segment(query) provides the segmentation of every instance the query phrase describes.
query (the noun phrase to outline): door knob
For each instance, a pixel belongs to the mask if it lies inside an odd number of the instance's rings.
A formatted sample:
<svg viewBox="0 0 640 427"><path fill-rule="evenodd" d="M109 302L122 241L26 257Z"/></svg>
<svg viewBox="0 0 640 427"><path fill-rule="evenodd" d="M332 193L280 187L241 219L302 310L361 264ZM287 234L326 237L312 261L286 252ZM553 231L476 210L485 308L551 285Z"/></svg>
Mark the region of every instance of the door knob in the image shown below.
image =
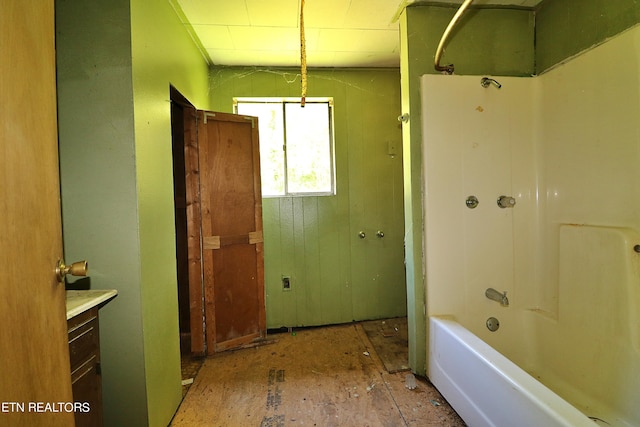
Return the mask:
<svg viewBox="0 0 640 427"><path fill-rule="evenodd" d="M62 282L66 275L70 274L73 276L86 276L88 272L88 264L86 260L81 261L73 263L70 265L65 265L63 260L59 260L55 270L57 279L60 282Z"/></svg>
<svg viewBox="0 0 640 427"><path fill-rule="evenodd" d="M383 238L384 236L384 232L380 230L378 230L376 234L377 237L379 238Z"/></svg>

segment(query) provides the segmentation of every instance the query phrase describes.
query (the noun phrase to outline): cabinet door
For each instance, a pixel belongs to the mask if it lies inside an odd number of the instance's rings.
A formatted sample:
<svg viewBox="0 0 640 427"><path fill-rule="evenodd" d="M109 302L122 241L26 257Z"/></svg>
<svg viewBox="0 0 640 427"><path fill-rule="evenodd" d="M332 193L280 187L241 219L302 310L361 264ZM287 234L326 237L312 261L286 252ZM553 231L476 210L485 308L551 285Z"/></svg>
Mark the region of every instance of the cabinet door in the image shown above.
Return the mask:
<svg viewBox="0 0 640 427"><path fill-rule="evenodd" d="M84 370L79 377L74 380L73 385L73 394L76 401L82 404L89 404L85 407L91 409L85 412L80 410L75 413L75 427L99 427L103 425L102 420L102 409L100 383L100 375L98 371L98 364L93 363Z"/></svg>
<svg viewBox="0 0 640 427"><path fill-rule="evenodd" d="M349 177L351 258L352 272L353 319L358 320L402 316L406 315L406 289L404 265L404 229L402 163L399 136L393 128L386 134L375 134L373 130L362 126L362 138L350 146ZM376 120L371 111L370 123Z"/></svg>
<svg viewBox="0 0 640 427"><path fill-rule="evenodd" d="M0 18L0 127L0 218L2 225L0 236L0 256L4 280L0 288L0 402L17 404L9 411L0 413L0 425L23 426L73 426L73 412L29 410L29 404L40 402L72 402L67 333L64 285L56 280L55 266L62 253L57 134L54 35L54 0L27 2L18 0L2 1Z"/></svg>

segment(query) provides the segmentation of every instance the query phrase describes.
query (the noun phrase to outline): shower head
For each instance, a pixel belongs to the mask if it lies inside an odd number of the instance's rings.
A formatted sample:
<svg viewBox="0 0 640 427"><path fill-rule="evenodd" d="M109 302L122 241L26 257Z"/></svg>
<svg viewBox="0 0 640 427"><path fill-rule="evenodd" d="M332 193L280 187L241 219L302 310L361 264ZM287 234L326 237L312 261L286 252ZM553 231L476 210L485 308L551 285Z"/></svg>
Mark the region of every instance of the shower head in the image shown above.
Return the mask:
<svg viewBox="0 0 640 427"><path fill-rule="evenodd" d="M494 79L486 77L483 77L481 80L481 86L485 88L487 88L490 84L494 84L499 90L502 86L502 85Z"/></svg>

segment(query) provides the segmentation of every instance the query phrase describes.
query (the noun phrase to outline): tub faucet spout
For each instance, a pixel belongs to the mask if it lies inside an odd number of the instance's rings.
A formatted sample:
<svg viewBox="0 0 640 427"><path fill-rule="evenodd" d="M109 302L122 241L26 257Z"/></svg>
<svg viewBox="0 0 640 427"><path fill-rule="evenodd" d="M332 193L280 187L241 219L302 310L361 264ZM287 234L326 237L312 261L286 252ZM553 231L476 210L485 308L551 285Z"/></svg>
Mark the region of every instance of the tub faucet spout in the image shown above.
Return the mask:
<svg viewBox="0 0 640 427"><path fill-rule="evenodd" d="M509 301L507 297L507 292L505 291L501 293L493 288L489 288L485 291L485 295L487 298L500 303L503 306L509 306Z"/></svg>

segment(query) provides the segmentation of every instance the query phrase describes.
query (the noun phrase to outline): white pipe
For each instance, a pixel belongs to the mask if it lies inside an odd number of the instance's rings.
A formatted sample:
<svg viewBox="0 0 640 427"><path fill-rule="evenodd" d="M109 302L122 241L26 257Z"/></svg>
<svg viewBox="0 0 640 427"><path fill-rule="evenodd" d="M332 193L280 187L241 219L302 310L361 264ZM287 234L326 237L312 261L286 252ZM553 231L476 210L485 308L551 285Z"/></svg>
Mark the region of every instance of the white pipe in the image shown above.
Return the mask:
<svg viewBox="0 0 640 427"><path fill-rule="evenodd" d="M450 64L445 66L441 66L440 62L444 45L450 33L466 9L472 2L474 0L465 0L456 13L448 25L443 34L440 41L436 51L434 68L438 71L443 71L449 74L453 74L454 70L454 65Z"/></svg>

